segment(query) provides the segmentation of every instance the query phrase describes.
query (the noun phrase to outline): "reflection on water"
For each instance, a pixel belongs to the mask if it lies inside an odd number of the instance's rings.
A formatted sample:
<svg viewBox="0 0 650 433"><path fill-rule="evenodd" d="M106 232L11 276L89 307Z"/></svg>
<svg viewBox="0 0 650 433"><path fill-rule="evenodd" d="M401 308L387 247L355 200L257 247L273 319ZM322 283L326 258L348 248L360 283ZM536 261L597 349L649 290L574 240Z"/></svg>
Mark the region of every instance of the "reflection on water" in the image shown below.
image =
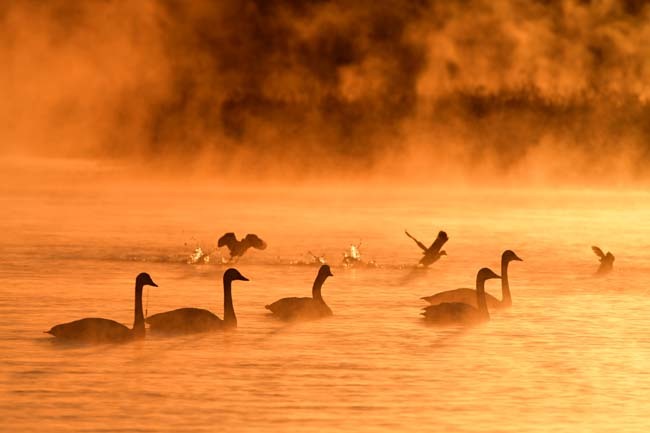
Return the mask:
<svg viewBox="0 0 650 433"><path fill-rule="evenodd" d="M7 193L3 195L3 262L0 271L0 430L7 431L259 431L512 431L605 431L646 432L650 426L650 340L648 336L650 201L644 194L611 195L592 193L497 192L405 194L401 191L326 193L328 200L316 200L307 192L241 192L226 211L218 205L223 191L131 193L107 190L96 191ZM206 308L222 315L221 275L226 266L214 259L200 267L187 265L187 256L212 249L218 234L228 231L264 233L267 250L250 250L235 266L252 281L232 291L239 324L237 331L170 338L152 335L145 341L113 346L59 345L42 332L55 324L83 317L109 317L129 325L132 320L133 277L144 270L160 285L148 295L149 315L183 306ZM510 247L526 260L509 272L514 308L493 313L491 322L468 330L424 327L419 319L423 296L458 287L472 287L478 267L499 268L501 252ZM312 267L290 265L306 258L299 252L318 251L320 256L341 258L341 246L363 236L364 254L376 260L378 267L347 267L331 262L334 275L322 291L335 316L310 323L286 324L272 319L263 306L285 296L309 296L315 271ZM448 256L425 270L413 270L420 254L402 232L405 225L433 237L442 226L449 234ZM595 244L605 245L617 256L614 272L601 278L592 277L597 265L590 247ZM192 237L204 250L183 246ZM500 297L497 283L487 290ZM250 202L259 203L251 213Z"/></svg>

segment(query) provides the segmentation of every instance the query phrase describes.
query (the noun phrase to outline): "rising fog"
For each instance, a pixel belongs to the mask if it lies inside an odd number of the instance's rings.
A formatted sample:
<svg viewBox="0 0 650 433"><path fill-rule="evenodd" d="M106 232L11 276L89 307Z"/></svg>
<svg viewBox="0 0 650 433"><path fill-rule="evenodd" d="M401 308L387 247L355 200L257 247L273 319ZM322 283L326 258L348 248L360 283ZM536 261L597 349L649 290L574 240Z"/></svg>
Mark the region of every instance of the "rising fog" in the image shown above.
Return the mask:
<svg viewBox="0 0 650 433"><path fill-rule="evenodd" d="M649 180L650 148L650 7L641 1L331 1L281 0L165 1L8 1L0 3L0 149L6 155L127 161L223 175L245 170L251 177L357 175L440 180L493 178L517 182L587 182L607 185Z"/></svg>

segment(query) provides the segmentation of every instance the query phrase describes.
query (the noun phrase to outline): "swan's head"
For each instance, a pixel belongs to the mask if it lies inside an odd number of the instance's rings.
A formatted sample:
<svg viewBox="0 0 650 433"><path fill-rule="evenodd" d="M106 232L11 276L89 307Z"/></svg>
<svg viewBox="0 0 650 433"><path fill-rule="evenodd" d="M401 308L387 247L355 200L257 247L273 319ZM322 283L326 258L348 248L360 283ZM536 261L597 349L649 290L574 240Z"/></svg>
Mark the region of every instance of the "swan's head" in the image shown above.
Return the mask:
<svg viewBox="0 0 650 433"><path fill-rule="evenodd" d="M136 286L143 287L141 286L147 285L151 286L158 287L156 283L155 284L148 273L140 273L136 278Z"/></svg>
<svg viewBox="0 0 650 433"><path fill-rule="evenodd" d="M228 268L225 272L223 277L225 282L226 281L235 281L233 280L249 281L249 279L243 276L237 269L233 268Z"/></svg>
<svg viewBox="0 0 650 433"><path fill-rule="evenodd" d="M480 269L477 275L477 281L484 281L490 279L500 279L501 277L488 268L483 268L481 269Z"/></svg>
<svg viewBox="0 0 650 433"><path fill-rule="evenodd" d="M328 265L322 265L319 270L318 277L324 279L334 275L331 273L330 266Z"/></svg>
<svg viewBox="0 0 650 433"><path fill-rule="evenodd" d="M502 261L507 263L511 261L524 261L519 257L518 257L514 251L510 250L507 250L503 252L502 257Z"/></svg>

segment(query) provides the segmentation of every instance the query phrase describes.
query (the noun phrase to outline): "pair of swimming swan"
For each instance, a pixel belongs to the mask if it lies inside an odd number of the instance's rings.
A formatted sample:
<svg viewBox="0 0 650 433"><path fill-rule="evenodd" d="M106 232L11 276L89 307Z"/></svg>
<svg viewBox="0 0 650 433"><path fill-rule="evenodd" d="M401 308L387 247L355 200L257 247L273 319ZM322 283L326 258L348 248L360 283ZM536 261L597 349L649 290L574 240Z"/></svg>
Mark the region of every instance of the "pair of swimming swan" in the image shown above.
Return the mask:
<svg viewBox="0 0 650 433"><path fill-rule="evenodd" d="M153 315L145 319L142 307L142 290L145 285L158 287L147 273L140 273L136 279L134 324L132 329L110 319L96 318L87 318L54 326L46 332L60 339L87 342L122 342L145 337L145 320L153 332L176 333L183 334L237 328L237 322L232 299L232 282L236 280L250 281L236 269L230 268L223 274L224 300L224 319L220 318L208 310L196 308L182 308ZM312 298L283 298L265 307L279 318L285 320L313 319L332 315L332 311L322 298L321 289L326 278L332 275L329 265L322 265L312 288Z"/></svg>
<svg viewBox="0 0 650 433"><path fill-rule="evenodd" d="M424 308L422 315L427 322L441 325L450 324L462 324L469 325L489 320L489 314L488 307L497 309L510 307L512 303L508 277L508 266L511 261L524 261L511 250L507 250L502 254L501 265L501 277L488 268L483 268L478 271L476 279L476 290L464 288L442 292L434 295L421 298L432 304ZM485 292L485 282L489 279L502 279L502 301Z"/></svg>

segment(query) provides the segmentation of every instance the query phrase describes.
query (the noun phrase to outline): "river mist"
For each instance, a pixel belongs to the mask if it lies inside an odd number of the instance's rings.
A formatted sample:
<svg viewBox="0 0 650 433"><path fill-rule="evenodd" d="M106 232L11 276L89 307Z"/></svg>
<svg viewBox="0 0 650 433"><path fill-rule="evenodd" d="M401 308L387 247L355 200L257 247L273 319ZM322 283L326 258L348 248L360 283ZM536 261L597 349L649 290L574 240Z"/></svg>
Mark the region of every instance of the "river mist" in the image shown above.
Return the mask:
<svg viewBox="0 0 650 433"><path fill-rule="evenodd" d="M429 180L478 181L495 177L518 183L619 185L647 181L648 139L649 19L644 2L548 2L418 1L405 5L400 2L269 1L151 1L134 3L97 1L78 3L56 0L51 2L9 1L0 6L0 51L8 66L0 70L0 117L6 127L0 130L0 145L5 154L117 159L178 169L249 178L373 174Z"/></svg>

